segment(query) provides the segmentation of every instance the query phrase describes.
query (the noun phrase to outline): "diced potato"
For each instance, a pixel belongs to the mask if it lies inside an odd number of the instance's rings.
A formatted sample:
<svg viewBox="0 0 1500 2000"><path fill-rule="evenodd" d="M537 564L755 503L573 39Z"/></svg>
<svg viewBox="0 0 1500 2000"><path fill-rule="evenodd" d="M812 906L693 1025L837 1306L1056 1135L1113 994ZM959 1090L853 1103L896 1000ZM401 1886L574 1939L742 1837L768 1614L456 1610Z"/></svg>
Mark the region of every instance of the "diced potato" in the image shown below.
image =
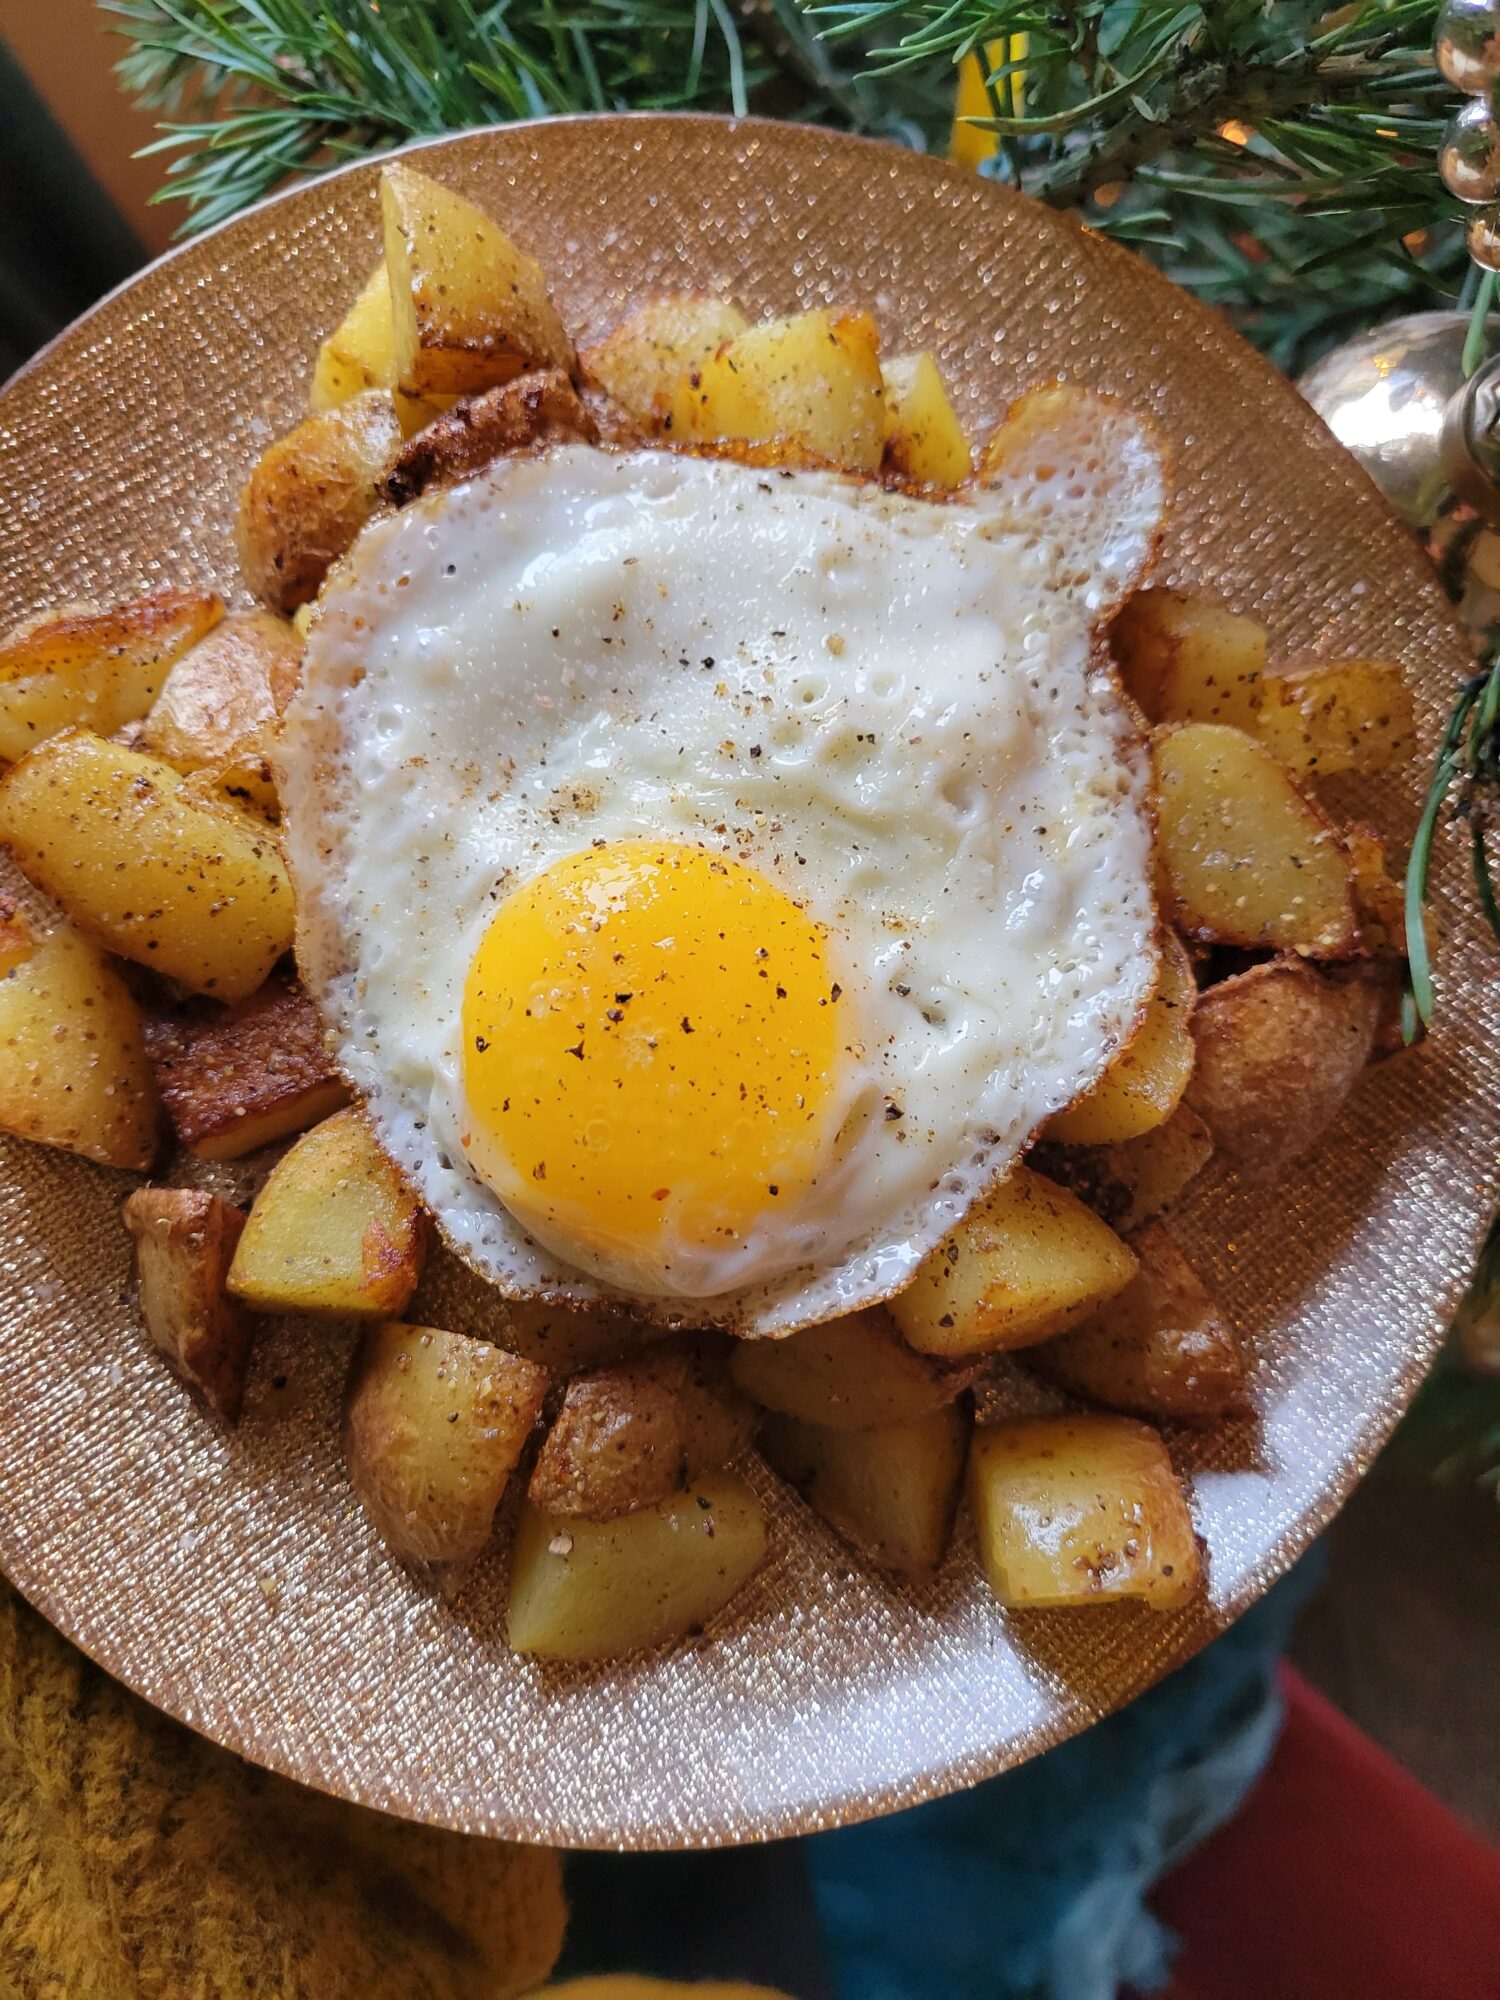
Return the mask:
<svg viewBox="0 0 1500 2000"><path fill-rule="evenodd" d="M390 391L403 433L410 437L450 402L450 398L421 398L404 395L398 388L392 291L386 264L382 257L338 327L320 345L307 405L312 413L329 410L372 388Z"/></svg>
<svg viewBox="0 0 1500 2000"><path fill-rule="evenodd" d="M1324 777L1348 771L1372 772L1410 759L1415 749L1415 717L1411 693L1396 663L1381 659L1311 660L1283 665L1264 676L1258 733L1270 751L1292 770Z"/></svg>
<svg viewBox="0 0 1500 2000"><path fill-rule="evenodd" d="M225 815L241 823L250 814L272 827L280 822L280 805L272 766L267 758L248 754L239 760L201 768L184 776L179 799L203 811Z"/></svg>
<svg viewBox="0 0 1500 2000"><path fill-rule="evenodd" d="M1356 947L1358 936L1349 859L1336 828L1262 745L1239 729L1192 722L1159 732L1154 748L1158 806L1158 864L1168 917L1184 935L1201 941L1302 951L1316 956L1341 957Z"/></svg>
<svg viewBox="0 0 1500 2000"><path fill-rule="evenodd" d="M300 675L302 640L290 622L270 612L234 614L174 663L143 724L138 747L186 773L262 755L274 737L279 719L295 693Z"/></svg>
<svg viewBox="0 0 1500 2000"><path fill-rule="evenodd" d="M660 1502L735 1457L748 1442L754 1427L754 1410L730 1385L721 1355L687 1338L656 1343L634 1359L579 1375L568 1383L561 1409L549 1429L527 1488L532 1504L553 1516L605 1520Z"/></svg>
<svg viewBox="0 0 1500 2000"><path fill-rule="evenodd" d="M166 590L104 609L71 609L31 620L0 644L0 759L14 762L42 741L69 726L85 726L104 736L147 714L175 660L209 632L223 614L223 602L210 591Z"/></svg>
<svg viewBox="0 0 1500 2000"><path fill-rule="evenodd" d="M1223 1414L1241 1401L1245 1390L1245 1365L1232 1329L1171 1236L1159 1223L1151 1223L1128 1239L1140 1263L1137 1274L1126 1288L1086 1321L1034 1349L1031 1359L1039 1370L1064 1386L1115 1407L1155 1417L1206 1420Z"/></svg>
<svg viewBox="0 0 1500 2000"><path fill-rule="evenodd" d="M885 408L884 468L912 481L951 488L961 485L973 470L969 446L931 352L896 357L883 365Z"/></svg>
<svg viewBox="0 0 1500 2000"><path fill-rule="evenodd" d="M252 1339L252 1322L245 1310L225 1293L225 1279L245 1221L244 1212L205 1190L169 1187L137 1189L123 1205L123 1219L134 1240L142 1316L151 1339L177 1373L223 1421L234 1425L240 1414Z"/></svg>
<svg viewBox="0 0 1500 2000"><path fill-rule="evenodd" d="M904 1342L885 1307L871 1307L808 1328L781 1339L737 1340L729 1364L737 1386L761 1406L804 1422L836 1429L866 1430L925 1417L955 1400L975 1377L974 1365L948 1362L917 1352Z"/></svg>
<svg viewBox="0 0 1500 2000"><path fill-rule="evenodd" d="M625 318L605 338L583 352L580 360L586 376L598 384L648 430L658 428L670 409L674 389L688 372L709 358L721 344L746 330L746 318L731 302L705 293L693 292L652 297Z"/></svg>
<svg viewBox="0 0 1500 2000"><path fill-rule="evenodd" d="M241 822L196 806L180 796L183 778L167 764L80 731L49 739L0 778L0 836L27 875L78 923L115 951L200 992L233 1002L255 991L293 941L294 917L292 889L277 847L264 824L246 814Z"/></svg>
<svg viewBox="0 0 1500 2000"><path fill-rule="evenodd" d="M675 443L686 445L717 440L790 441L812 457L852 470L875 471L884 448L885 414L877 329L871 315L819 309L755 325L727 342L678 379L665 425Z"/></svg>
<svg viewBox="0 0 1500 2000"><path fill-rule="evenodd" d="M1117 614L1110 628L1111 646L1128 692L1152 722L1216 722L1254 732L1261 707L1268 641L1267 628L1208 599L1163 586L1138 592Z"/></svg>
<svg viewBox="0 0 1500 2000"><path fill-rule="evenodd" d="M409 1562L442 1570L450 1581L481 1554L491 1535L496 1509L540 1413L548 1382L545 1372L517 1355L459 1333L385 1320L365 1331L354 1356L345 1393L342 1445L350 1481L365 1510L393 1553Z"/></svg>
<svg viewBox="0 0 1500 2000"><path fill-rule="evenodd" d="M682 1496L605 1522L563 1520L526 1505L518 1525L512 1556L508 1640L515 1652L576 1660L605 1659L688 1635L726 1605L764 1560L767 1543L763 1512L751 1488L735 1474L722 1472L698 1481Z"/></svg>
<svg viewBox="0 0 1500 2000"><path fill-rule="evenodd" d="M1163 935L1161 964L1155 989L1141 1027L1094 1087L1046 1125L1046 1138L1066 1144L1106 1144L1135 1138L1167 1121L1181 1100L1192 1072L1194 1052L1190 1023L1197 990L1189 955L1175 932Z"/></svg>
<svg viewBox="0 0 1500 2000"><path fill-rule="evenodd" d="M1174 1609L1194 1596L1200 1563L1187 1502L1160 1437L1143 1423L1116 1416L1073 1416L997 1423L976 1429L970 1455L968 1487L983 1568L997 1599L1009 1609L1061 1607L1135 1597L1157 1610Z"/></svg>
<svg viewBox="0 0 1500 2000"><path fill-rule="evenodd" d="M1257 965L1203 992L1193 1022L1198 1058L1187 1099L1209 1126L1217 1153L1251 1185L1271 1180L1315 1143L1344 1104L1369 1059L1381 1010L1380 990L1361 977L1361 967L1328 974L1292 956Z"/></svg>
<svg viewBox="0 0 1500 2000"><path fill-rule="evenodd" d="M858 1432L805 1423L779 1414L766 1419L759 1441L766 1459L840 1535L877 1566L914 1581L930 1576L940 1565L948 1545L962 1488L972 1414L966 1400L903 1423Z"/></svg>
<svg viewBox="0 0 1500 2000"><path fill-rule="evenodd" d="M495 387L532 367L558 367L575 374L577 359L539 266L519 249L493 220L461 195L399 161L382 172L381 189L386 264L390 278L397 387L410 395L467 394Z"/></svg>
<svg viewBox="0 0 1500 2000"><path fill-rule="evenodd" d="M33 955L37 948L38 941L25 912L11 895L0 893L0 978Z"/></svg>
<svg viewBox="0 0 1500 2000"><path fill-rule="evenodd" d="M253 594L276 611L288 613L316 596L330 568L350 547L383 498L384 482L404 439L389 392L368 390L333 409L306 418L261 455L241 492L236 530L240 568Z"/></svg>
<svg viewBox="0 0 1500 2000"><path fill-rule="evenodd" d="M1212 1134L1199 1114L1184 1101L1165 1123L1135 1139L1097 1148L1038 1148L1037 1164L1080 1195L1095 1212L1120 1233L1128 1234L1169 1210L1214 1154Z"/></svg>
<svg viewBox="0 0 1500 2000"><path fill-rule="evenodd" d="M1377 830L1359 821L1344 826L1343 836L1350 860L1354 895L1362 950L1378 955L1406 957L1404 885L1391 877L1387 862L1387 843Z"/></svg>
<svg viewBox="0 0 1500 2000"><path fill-rule="evenodd" d="M263 1311L372 1318L395 1317L403 1310L418 1282L427 1243L426 1217L393 1164L382 1151L362 1110L351 1108L337 1113L299 1138L273 1170L254 1203L229 1274L230 1293Z"/></svg>
<svg viewBox="0 0 1500 2000"><path fill-rule="evenodd" d="M398 453L385 480L385 494L398 505L405 505L433 487L451 484L474 476L500 456L527 451L545 444L579 441L597 445L601 436L592 415L564 370L531 370L500 387L464 399L426 425Z"/></svg>
<svg viewBox="0 0 1500 2000"><path fill-rule="evenodd" d="M106 1165L145 1172L157 1154L161 1127L160 1109L135 1001L119 975L100 951L70 926L61 925L12 966L0 983L0 1129L84 1156Z"/></svg>
<svg viewBox="0 0 1500 2000"><path fill-rule="evenodd" d="M184 1008L147 1023L148 1046L161 1095L179 1143L202 1158L221 1161L235 1159L307 1129L348 1104L350 1092L329 1062L318 1013L299 984L277 976L247 1000L230 1009Z"/></svg>
<svg viewBox="0 0 1500 2000"><path fill-rule="evenodd" d="M890 1310L902 1334L917 1350L956 1357L1020 1347L1049 1337L1125 1287L1136 1270L1135 1257L1115 1233L1070 1192L1021 1165L971 1211L956 1231L923 1261L910 1285L890 1301Z"/></svg>

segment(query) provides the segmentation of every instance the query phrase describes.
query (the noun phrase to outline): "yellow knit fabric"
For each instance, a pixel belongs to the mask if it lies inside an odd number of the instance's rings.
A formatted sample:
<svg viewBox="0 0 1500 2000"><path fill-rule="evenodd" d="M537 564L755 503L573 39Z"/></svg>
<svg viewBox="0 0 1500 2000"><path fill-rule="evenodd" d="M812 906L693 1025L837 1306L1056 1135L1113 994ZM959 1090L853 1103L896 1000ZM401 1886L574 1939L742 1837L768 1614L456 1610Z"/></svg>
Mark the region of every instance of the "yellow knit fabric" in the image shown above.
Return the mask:
<svg viewBox="0 0 1500 2000"><path fill-rule="evenodd" d="M564 1911L557 1855L413 1826L325 1799L247 1766L146 1707L73 1650L0 1581L0 1995L5 2000L511 2000L544 1980L561 1947Z"/></svg>

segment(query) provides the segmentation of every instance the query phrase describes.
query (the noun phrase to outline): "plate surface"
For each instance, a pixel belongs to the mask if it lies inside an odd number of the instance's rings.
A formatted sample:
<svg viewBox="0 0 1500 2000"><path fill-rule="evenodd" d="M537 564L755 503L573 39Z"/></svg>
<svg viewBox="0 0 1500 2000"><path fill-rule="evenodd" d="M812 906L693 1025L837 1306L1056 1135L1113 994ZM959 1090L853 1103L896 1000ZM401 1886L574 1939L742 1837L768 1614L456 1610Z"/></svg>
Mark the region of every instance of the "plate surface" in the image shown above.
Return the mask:
<svg viewBox="0 0 1500 2000"><path fill-rule="evenodd" d="M348 1336L312 1325L282 1326L262 1346L243 1426L231 1440L209 1425L149 1352L130 1300L127 1244L115 1212L128 1180L14 1141L0 1160L0 1563L21 1590L81 1646L144 1696L244 1755L330 1791L423 1820L541 1842L648 1848L743 1841L822 1828L915 1802L1015 1764L1114 1708L1186 1657L1257 1596L1327 1522L1391 1428L1433 1354L1496 1195L1496 1045L1483 1026L1490 961L1460 893L1448 909L1438 1035L1372 1075L1333 1135L1278 1188L1254 1197L1214 1180L1185 1215L1182 1238L1238 1320L1254 1357L1255 1420L1173 1440L1209 1551L1209 1599L1193 1611L1002 1615L979 1580L966 1530L938 1581L915 1595L885 1587L771 1481L774 1559L737 1606L692 1646L605 1669L553 1669L514 1659L502 1644L503 1559L490 1557L455 1610L416 1588L368 1531L340 1471L334 1435ZM1022 388L1061 375L1100 385L1152 411L1175 450L1176 503L1163 570L1267 619L1280 645L1396 654L1417 686L1429 742L1467 651L1419 554L1364 477L1269 366L1133 257L1020 198L931 160L802 127L655 116L561 121L465 136L417 151L418 163L489 207L550 272L574 330L596 332L651 288L723 287L754 316L827 302L874 303L888 350L935 348L971 435L980 436ZM0 397L0 578L7 617L75 598L208 578L237 593L230 529L237 486L259 449L300 415L314 349L379 253L375 170L361 166L265 205L154 267L65 335ZM482 1290L439 1257L410 1316L482 1327ZM1342 799L1397 830L1414 823L1420 773Z"/></svg>

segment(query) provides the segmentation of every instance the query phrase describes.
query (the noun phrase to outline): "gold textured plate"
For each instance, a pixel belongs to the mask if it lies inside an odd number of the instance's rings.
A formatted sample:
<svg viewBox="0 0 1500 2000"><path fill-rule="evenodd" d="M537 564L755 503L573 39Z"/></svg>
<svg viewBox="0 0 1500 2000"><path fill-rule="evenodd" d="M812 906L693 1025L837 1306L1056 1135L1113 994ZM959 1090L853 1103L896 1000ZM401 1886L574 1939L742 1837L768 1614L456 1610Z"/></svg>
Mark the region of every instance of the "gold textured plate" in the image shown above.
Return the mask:
<svg viewBox="0 0 1500 2000"><path fill-rule="evenodd" d="M1496 1195L1496 1046L1483 1025L1490 971L1453 867L1438 1031L1427 1048L1375 1071L1331 1138L1269 1194L1205 1187L1182 1231L1254 1352L1255 1420L1172 1440L1209 1553L1208 1603L1167 1617L1128 1608L1005 1617L979 1581L966 1529L939 1580L912 1594L868 1574L772 1480L773 1561L701 1641L623 1666L560 1670L514 1659L502 1644L503 1558L490 1557L456 1610L414 1586L365 1525L339 1467L335 1418L348 1338L315 1325L283 1326L262 1347L244 1423L231 1439L203 1418L148 1349L130 1300L126 1238L115 1213L127 1179L12 1141L0 1166L0 1563L23 1592L87 1651L153 1702L255 1760L349 1798L455 1827L545 1842L646 1848L734 1842L821 1828L912 1803L1017 1763L1129 1699L1242 1611L1323 1527L1376 1452L1431 1358ZM490 208L549 270L573 328L598 332L646 290L699 285L728 288L753 316L826 302L874 303L888 347L933 346L975 438L1023 387L1060 374L1098 385L1153 411L1175 452L1176 505L1164 570L1265 618L1285 645L1397 654L1416 683L1429 744L1467 651L1420 556L1365 478L1269 366L1135 258L1021 199L933 160L803 127L651 116L560 121L468 135L422 150L421 164ZM267 204L158 264L64 335L0 398L0 564L7 617L71 598L207 579L237 590L230 529L237 484L262 446L299 416L315 349L379 253L375 169L361 166ZM437 1259L412 1316L473 1326L480 1289ZM1416 771L1371 787L1364 813L1404 832L1416 817Z"/></svg>

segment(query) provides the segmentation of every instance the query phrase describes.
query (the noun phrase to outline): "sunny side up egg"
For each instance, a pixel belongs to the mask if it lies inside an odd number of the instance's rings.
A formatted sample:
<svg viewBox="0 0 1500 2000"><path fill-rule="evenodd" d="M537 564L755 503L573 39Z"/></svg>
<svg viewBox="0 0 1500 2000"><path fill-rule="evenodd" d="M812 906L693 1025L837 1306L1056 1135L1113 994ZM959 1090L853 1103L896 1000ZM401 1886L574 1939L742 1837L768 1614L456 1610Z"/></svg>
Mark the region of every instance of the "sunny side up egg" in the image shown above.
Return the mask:
<svg viewBox="0 0 1500 2000"><path fill-rule="evenodd" d="M458 1251L507 1293L587 1302L623 1295L657 1321L780 1333L890 1295L1051 1115L1093 1083L1142 1013L1156 965L1145 750L1094 633L1147 563L1162 506L1162 469L1136 425L1047 439L963 499L937 503L830 473L773 471L661 452L613 454L575 445L508 460L369 528L324 599L281 747L282 795L304 973L380 1135Z"/></svg>

